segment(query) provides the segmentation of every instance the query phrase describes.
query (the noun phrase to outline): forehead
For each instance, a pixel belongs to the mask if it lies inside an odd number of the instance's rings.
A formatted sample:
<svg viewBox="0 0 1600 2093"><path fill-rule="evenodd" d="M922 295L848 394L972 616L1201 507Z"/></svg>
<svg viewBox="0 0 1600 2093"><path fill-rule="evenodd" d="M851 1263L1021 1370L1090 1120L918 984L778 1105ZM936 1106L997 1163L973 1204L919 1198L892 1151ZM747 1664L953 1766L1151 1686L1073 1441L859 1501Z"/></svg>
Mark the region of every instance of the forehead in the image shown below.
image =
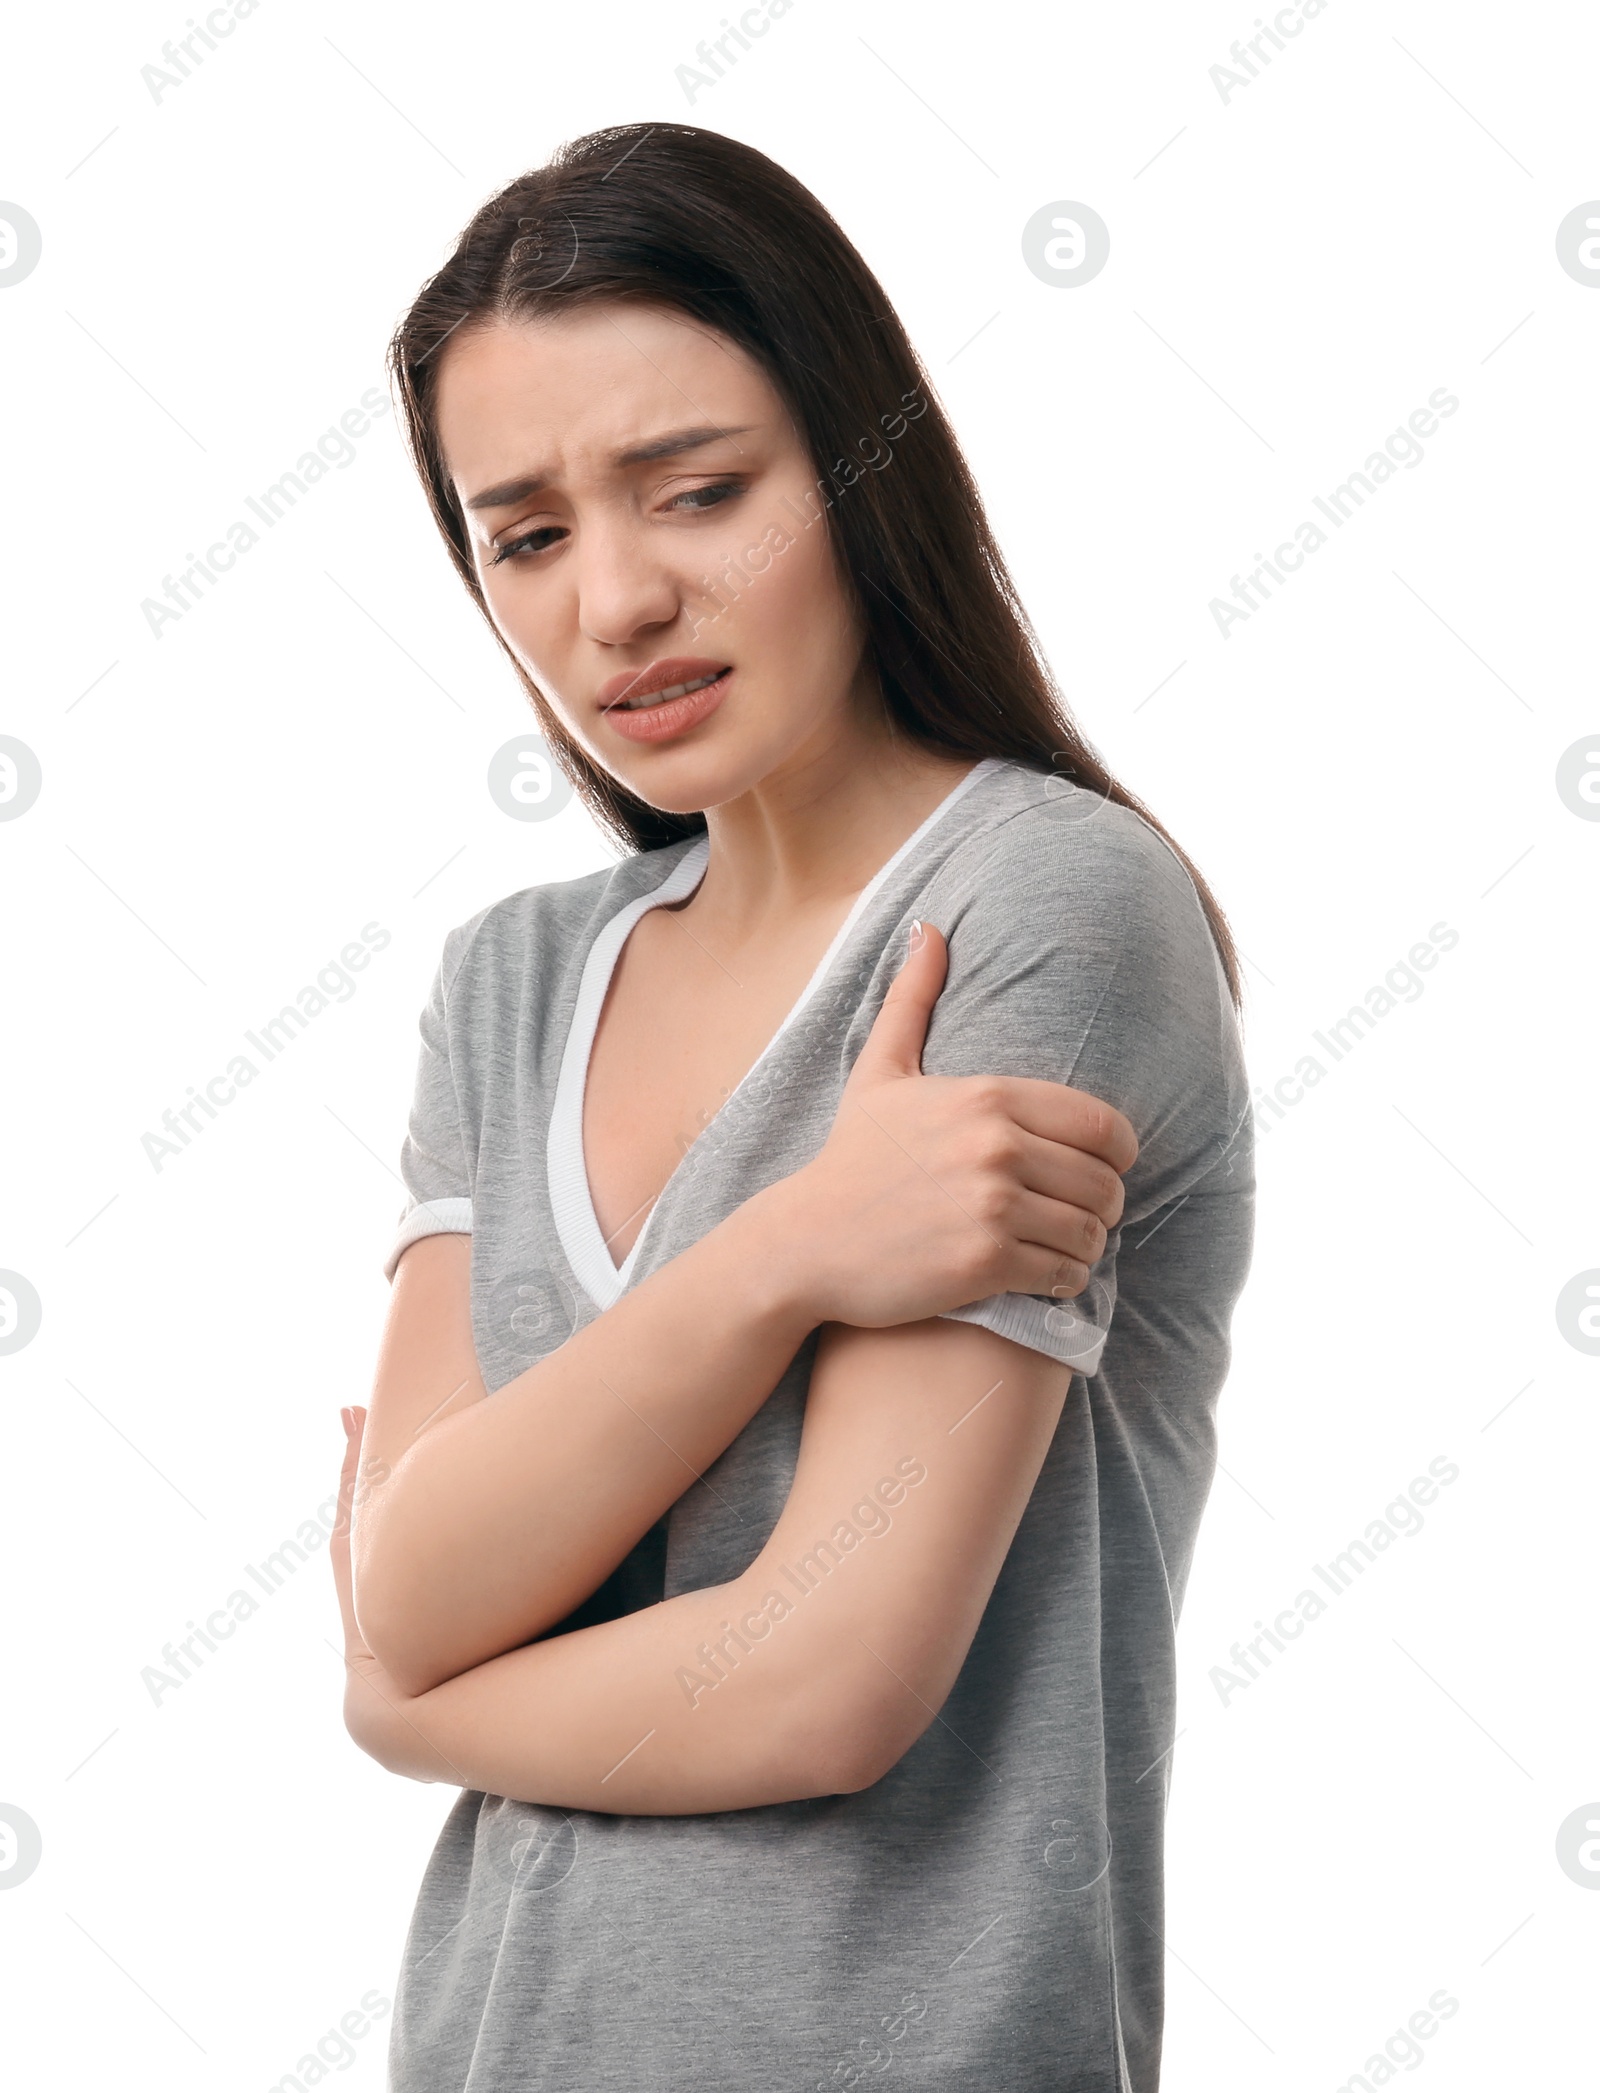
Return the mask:
<svg viewBox="0 0 1600 2093"><path fill-rule="evenodd" d="M778 395L760 368L736 343L688 315L631 303L596 303L550 319L496 322L457 333L443 352L435 407L440 445L452 479L467 493L503 475L508 466L559 475L608 471L611 455L664 430L691 422L733 427L784 418Z"/></svg>

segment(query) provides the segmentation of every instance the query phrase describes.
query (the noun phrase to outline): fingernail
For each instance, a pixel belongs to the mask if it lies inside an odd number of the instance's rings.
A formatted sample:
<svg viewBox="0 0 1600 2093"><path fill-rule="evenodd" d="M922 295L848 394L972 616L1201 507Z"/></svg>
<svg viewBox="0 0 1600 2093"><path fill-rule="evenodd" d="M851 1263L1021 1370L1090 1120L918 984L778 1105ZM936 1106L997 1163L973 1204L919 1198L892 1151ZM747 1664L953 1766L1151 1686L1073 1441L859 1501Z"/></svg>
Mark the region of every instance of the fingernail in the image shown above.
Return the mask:
<svg viewBox="0 0 1600 2093"><path fill-rule="evenodd" d="M919 950L925 941L924 927L920 919L913 919L910 926L908 944L908 953L914 953Z"/></svg>

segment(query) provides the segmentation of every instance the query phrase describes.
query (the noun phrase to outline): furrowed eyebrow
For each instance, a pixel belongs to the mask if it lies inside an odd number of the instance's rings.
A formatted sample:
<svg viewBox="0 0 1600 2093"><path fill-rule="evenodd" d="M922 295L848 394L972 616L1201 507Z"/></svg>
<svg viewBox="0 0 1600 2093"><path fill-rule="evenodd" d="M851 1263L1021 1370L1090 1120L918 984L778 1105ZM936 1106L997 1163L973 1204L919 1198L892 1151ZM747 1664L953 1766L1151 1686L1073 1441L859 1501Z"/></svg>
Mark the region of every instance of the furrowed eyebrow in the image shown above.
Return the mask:
<svg viewBox="0 0 1600 2093"><path fill-rule="evenodd" d="M747 432L750 425L729 429L708 425L700 425L668 432L613 454L612 463L618 470L677 456ZM470 512L515 505L548 485L548 475L526 474L488 488L468 499L466 506Z"/></svg>

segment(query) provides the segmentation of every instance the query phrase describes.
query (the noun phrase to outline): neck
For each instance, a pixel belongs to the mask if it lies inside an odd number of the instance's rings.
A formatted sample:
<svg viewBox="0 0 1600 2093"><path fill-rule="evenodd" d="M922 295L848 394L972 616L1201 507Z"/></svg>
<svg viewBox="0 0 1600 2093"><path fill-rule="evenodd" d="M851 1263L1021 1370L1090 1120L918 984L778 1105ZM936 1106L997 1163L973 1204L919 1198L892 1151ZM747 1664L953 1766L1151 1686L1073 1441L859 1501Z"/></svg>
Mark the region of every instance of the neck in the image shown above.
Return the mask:
<svg viewBox="0 0 1600 2093"><path fill-rule="evenodd" d="M758 937L776 920L848 903L974 766L974 758L931 751L886 732L880 735L848 735L803 753L737 799L706 811L710 851L706 874L689 907L733 944Z"/></svg>

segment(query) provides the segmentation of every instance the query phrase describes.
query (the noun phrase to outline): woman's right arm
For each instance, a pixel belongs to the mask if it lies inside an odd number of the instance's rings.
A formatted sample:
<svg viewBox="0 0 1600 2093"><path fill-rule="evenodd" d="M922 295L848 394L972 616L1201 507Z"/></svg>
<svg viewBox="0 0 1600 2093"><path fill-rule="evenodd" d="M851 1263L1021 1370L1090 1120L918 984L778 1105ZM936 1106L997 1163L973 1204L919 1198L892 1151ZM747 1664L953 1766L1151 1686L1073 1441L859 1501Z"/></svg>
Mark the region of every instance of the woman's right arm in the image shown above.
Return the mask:
<svg viewBox="0 0 1600 2093"><path fill-rule="evenodd" d="M1065 1086L1020 1078L924 1078L919 1057L929 1015L944 980L945 943L935 930L901 970L846 1086L832 1132L812 1164L763 1191L488 1400L477 1367L470 1326L468 1238L424 1237L401 1257L365 1432L352 1538L355 1611L370 1648L403 1690L417 1695L541 1634L568 1616L751 1420L812 1328L830 1320L878 1329L924 1319L1000 1291L1077 1294L1121 1212L1121 1173L1136 1154L1131 1126L1107 1104Z"/></svg>

